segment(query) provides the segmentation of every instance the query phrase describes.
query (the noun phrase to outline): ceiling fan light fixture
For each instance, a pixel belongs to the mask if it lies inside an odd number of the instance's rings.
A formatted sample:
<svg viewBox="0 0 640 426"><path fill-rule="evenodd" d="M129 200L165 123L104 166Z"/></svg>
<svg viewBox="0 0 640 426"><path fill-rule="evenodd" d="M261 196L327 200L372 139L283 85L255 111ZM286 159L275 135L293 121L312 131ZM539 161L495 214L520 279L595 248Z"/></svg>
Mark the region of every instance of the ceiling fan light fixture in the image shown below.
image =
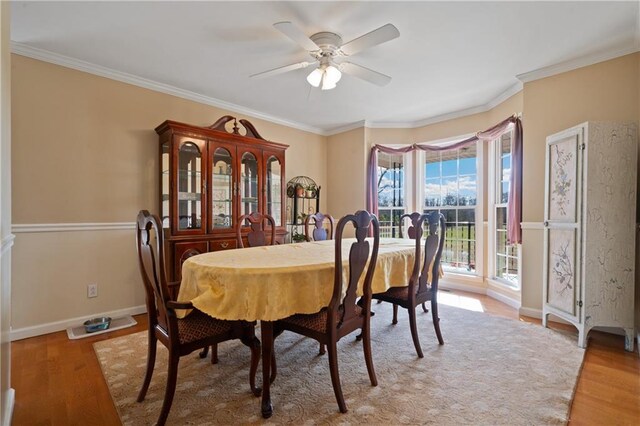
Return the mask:
<svg viewBox="0 0 640 426"><path fill-rule="evenodd" d="M317 68L311 72L307 77L307 79L308 83L314 87L319 87L321 82L322 82L324 74L324 70L319 69L321 68Z"/></svg>
<svg viewBox="0 0 640 426"><path fill-rule="evenodd" d="M342 75L341 71L336 67L332 65L331 65L326 68L325 73L325 79L328 79L335 84L341 79L341 75Z"/></svg>
<svg viewBox="0 0 640 426"><path fill-rule="evenodd" d="M328 90L332 89L336 87L336 83L326 78L326 74L325 73L325 78L323 79L323 83L321 89L322 90Z"/></svg>

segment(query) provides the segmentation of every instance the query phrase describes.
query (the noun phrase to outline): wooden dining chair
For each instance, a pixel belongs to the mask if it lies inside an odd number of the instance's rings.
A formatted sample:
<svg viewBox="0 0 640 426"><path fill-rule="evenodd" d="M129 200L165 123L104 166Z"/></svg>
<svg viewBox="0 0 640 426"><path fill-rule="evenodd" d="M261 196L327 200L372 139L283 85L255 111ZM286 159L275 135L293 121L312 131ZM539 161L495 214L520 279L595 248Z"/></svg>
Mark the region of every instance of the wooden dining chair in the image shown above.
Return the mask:
<svg viewBox="0 0 640 426"><path fill-rule="evenodd" d="M138 403L143 401L149 387L155 364L157 341L161 342L169 350L167 382L162 406L157 425L164 425L168 416L176 389L179 358L199 349L225 341L238 339L251 349L251 361L249 375L250 387L255 396L260 395L260 389L255 386L255 377L260 355L260 342L255 335L254 324L244 321L227 321L215 319L193 307L192 302L177 302L171 296L170 287L176 287L180 283L168 283L165 274L163 231L158 217L143 209L137 216L137 229L136 236L139 266L146 294L146 304L148 319L148 346L147 367L142 387L137 398ZM193 310L184 319L177 319L176 309L189 309Z"/></svg>
<svg viewBox="0 0 640 426"><path fill-rule="evenodd" d="M253 247L269 245L276 245L275 237L276 227L274 218L270 215L257 212L251 212L253 213L243 215L238 219L237 236L237 248L245 248L242 237L242 232L243 224L246 219L249 222L250 230L247 236L248 247ZM265 220L269 225L271 227L269 240L267 240L267 231L264 225Z"/></svg>
<svg viewBox="0 0 640 426"><path fill-rule="evenodd" d="M347 409L341 387L339 375L337 353L337 342L343 337L358 329L362 329L364 355L365 361L372 386L378 386L371 353L370 330L371 284L376 264L379 245L379 224L376 216L366 211L359 211L344 217L337 223L335 242L335 270L332 296L328 306L313 314L297 314L278 321L274 325L274 337L286 330L312 338L325 345L328 349L330 373L335 395L340 411L346 413ZM343 292L343 269L342 250L343 232L346 224L354 224L356 241L351 245L348 258L349 274L345 292ZM364 274L362 303L356 303L358 282ZM373 231L373 244L366 238L371 227Z"/></svg>
<svg viewBox="0 0 640 426"><path fill-rule="evenodd" d="M415 260L408 286L389 288L386 292L373 294L372 298L381 301L392 303L394 308L393 324L397 324L397 307L400 306L408 310L411 332L414 344L418 357L423 358L423 354L420 344L417 330L416 307L422 303L425 310L424 303L430 301L434 328L439 344L444 344L439 324L437 296L441 257L444 244L446 226L444 216L436 211L429 214L421 214L416 212L408 215L411 221L411 225L408 229L408 236L415 240ZM423 223L427 224L429 234L424 242L424 258L422 258L423 228ZM438 234L438 224L440 229Z"/></svg>
<svg viewBox="0 0 640 426"><path fill-rule="evenodd" d="M318 212L314 214L306 216L304 226L305 238L307 242L314 241L321 241L333 239L334 227L334 218L330 215ZM310 228L312 218L314 221L312 231ZM325 219L328 223L328 228L324 227Z"/></svg>

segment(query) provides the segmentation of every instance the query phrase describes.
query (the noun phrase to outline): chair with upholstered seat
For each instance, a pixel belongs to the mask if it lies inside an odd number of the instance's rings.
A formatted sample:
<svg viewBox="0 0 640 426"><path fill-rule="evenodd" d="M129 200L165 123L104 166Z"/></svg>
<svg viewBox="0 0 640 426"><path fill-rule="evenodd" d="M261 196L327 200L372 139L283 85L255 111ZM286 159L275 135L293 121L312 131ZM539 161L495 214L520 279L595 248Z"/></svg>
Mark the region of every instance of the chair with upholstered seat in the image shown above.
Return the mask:
<svg viewBox="0 0 640 426"><path fill-rule="evenodd" d="M362 330L365 361L372 386L378 386L371 355L370 328L371 284L376 264L379 245L379 224L376 216L364 211L359 211L354 214L343 217L337 224L335 242L335 271L332 296L327 307L314 314L297 314L276 322L274 326L275 337L285 329L314 339L325 345L328 350L331 378L335 395L340 411L344 413L347 409L341 387L338 368L337 343L340 339L358 329ZM348 224L353 224L355 228L356 241L351 245L348 258L349 274L345 292L343 292L343 262L342 249L344 228ZM356 304L358 282L364 274L362 303ZM374 236L372 241L365 239L372 227Z"/></svg>
<svg viewBox="0 0 640 426"><path fill-rule="evenodd" d="M437 296L441 257L444 243L444 238L446 226L444 216L436 211L429 214L421 214L416 212L408 215L411 221L411 225L408 229L408 236L416 242L414 267L408 285L401 287L392 287L383 293L373 294L372 298L381 301L392 303L394 308L393 324L397 324L397 307L400 306L408 310L411 332L414 344L418 357L422 358L423 354L420 344L417 330L416 307L421 304L426 313L425 302L430 301L434 328L439 344L444 344L439 324ZM424 242L424 258L422 258L422 244L423 226L426 222L429 234Z"/></svg>
<svg viewBox="0 0 640 426"><path fill-rule="evenodd" d="M193 351L233 339L240 339L251 351L251 361L249 375L250 388L256 396L261 392L255 385L255 376L260 356L260 341L255 337L254 323L242 321L225 321L216 319L194 308L190 302L179 302L174 300L170 288L176 288L180 283L168 283L165 274L163 233L158 217L144 210L137 215L137 230L136 235L139 265L146 294L146 304L148 319L148 347L147 366L143 384L136 401L143 402L150 384L155 364L157 341L161 342L169 351L167 380L164 398L157 425L163 425L167 419L175 393L179 359ZM183 319L177 319L176 310L191 309L192 311Z"/></svg>
<svg viewBox="0 0 640 426"><path fill-rule="evenodd" d="M304 223L305 238L307 242L314 241L319 241L330 240L333 238L334 228L334 218L330 215L318 212L314 214L306 216ZM325 220L328 224L328 228L324 227ZM310 225L314 226L311 230ZM313 220L313 224L311 222Z"/></svg>
<svg viewBox="0 0 640 426"><path fill-rule="evenodd" d="M276 243L275 237L276 227L274 218L270 215L257 212L253 212L249 214L242 215L238 220L239 225L237 228L237 247L241 249L245 247L242 237L242 231L245 220L249 222L250 230L246 236L247 238L248 247L253 247L269 245L275 245ZM269 239L267 241L267 231L265 227L265 221L270 225Z"/></svg>

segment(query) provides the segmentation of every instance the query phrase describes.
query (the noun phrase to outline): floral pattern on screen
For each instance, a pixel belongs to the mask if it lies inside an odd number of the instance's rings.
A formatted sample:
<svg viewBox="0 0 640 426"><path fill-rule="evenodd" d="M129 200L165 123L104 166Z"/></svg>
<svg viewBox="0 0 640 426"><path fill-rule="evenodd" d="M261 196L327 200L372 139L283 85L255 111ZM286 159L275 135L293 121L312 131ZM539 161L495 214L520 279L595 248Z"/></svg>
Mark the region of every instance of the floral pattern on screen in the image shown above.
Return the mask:
<svg viewBox="0 0 640 426"><path fill-rule="evenodd" d="M549 261L548 280L549 284L548 303L561 310L573 315L575 311L574 303L575 283L575 230L549 230Z"/></svg>
<svg viewBox="0 0 640 426"><path fill-rule="evenodd" d="M552 146L550 150L551 183L551 187L549 219L554 220L567 221L571 222L575 221L576 205L576 187L575 180L577 172L576 148L575 138L568 138Z"/></svg>

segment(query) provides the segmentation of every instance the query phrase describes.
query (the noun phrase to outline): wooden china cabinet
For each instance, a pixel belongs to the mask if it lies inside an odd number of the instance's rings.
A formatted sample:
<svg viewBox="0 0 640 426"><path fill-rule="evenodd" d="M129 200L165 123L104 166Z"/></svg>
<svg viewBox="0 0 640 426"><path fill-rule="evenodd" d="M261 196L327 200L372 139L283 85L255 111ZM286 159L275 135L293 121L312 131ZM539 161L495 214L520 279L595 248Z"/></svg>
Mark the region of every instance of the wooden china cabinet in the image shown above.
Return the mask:
<svg viewBox="0 0 640 426"><path fill-rule="evenodd" d="M200 127L168 120L159 125L155 130L159 134L160 148L160 183L161 195L160 208L166 243L165 251L168 277L171 281L180 279L181 265L188 257L206 252L236 248L236 226L249 227L245 224L238 224L238 217L256 211L273 215L277 227L276 238L278 243L283 243L286 232L284 224L285 151L288 145L268 141L261 137L249 121L225 115L209 127ZM241 135L238 123L245 129Z"/></svg>

